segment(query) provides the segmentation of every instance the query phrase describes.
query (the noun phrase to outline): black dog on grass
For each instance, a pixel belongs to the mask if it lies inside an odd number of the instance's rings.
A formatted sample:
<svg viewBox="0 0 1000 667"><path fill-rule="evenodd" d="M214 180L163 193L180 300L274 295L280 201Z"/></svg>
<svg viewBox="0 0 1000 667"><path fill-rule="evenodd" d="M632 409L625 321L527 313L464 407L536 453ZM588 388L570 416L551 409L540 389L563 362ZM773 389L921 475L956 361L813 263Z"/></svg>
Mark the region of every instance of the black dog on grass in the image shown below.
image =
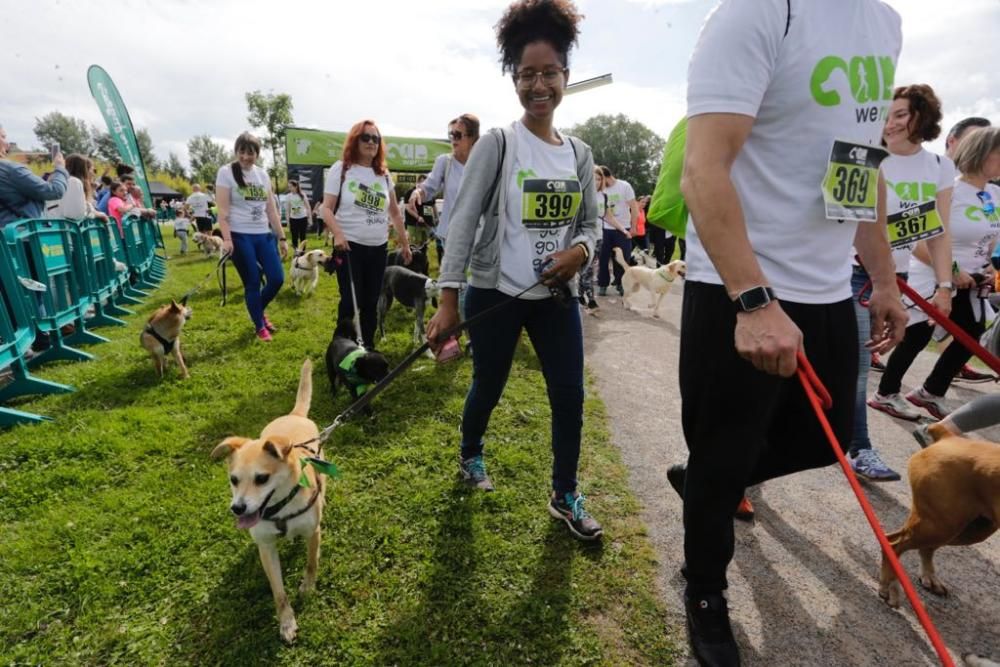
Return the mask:
<svg viewBox="0 0 1000 667"><path fill-rule="evenodd" d="M405 265L403 261L401 250L397 250L387 254L387 267L392 266L402 266L414 272L426 275L429 275L429 261L427 253L428 241L419 246L415 245L410 245L412 259L409 265Z"/></svg>
<svg viewBox="0 0 1000 667"><path fill-rule="evenodd" d="M353 325L349 322L338 324L325 355L326 367L332 394L336 395L338 382L346 387L354 400L358 399L373 385L385 377L389 371L389 365L385 356L379 352L366 350L355 342L353 335Z"/></svg>

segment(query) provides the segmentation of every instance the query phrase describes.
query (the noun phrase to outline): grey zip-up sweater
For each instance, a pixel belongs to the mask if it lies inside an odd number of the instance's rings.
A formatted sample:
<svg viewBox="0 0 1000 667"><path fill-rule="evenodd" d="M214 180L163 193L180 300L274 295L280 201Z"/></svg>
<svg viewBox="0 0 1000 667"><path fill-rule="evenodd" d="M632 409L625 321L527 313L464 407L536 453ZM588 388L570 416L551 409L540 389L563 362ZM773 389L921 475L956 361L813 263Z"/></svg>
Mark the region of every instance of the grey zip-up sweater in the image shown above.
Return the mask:
<svg viewBox="0 0 1000 667"><path fill-rule="evenodd" d="M494 289L498 288L500 273L500 255L505 230L503 222L507 196L507 186L510 182L517 149L516 134L513 127L493 128L475 144L466 163L462 183L452 211L445 249L438 283L442 287L458 288L465 283L477 288ZM582 202L563 250L579 243L585 244L589 257L593 257L595 243L601 234L597 219L596 196L593 175L594 163L591 148L579 139L563 136L571 143L576 157L578 178L581 184ZM577 294L577 277L569 285L573 295ZM472 270L467 280L466 268Z"/></svg>

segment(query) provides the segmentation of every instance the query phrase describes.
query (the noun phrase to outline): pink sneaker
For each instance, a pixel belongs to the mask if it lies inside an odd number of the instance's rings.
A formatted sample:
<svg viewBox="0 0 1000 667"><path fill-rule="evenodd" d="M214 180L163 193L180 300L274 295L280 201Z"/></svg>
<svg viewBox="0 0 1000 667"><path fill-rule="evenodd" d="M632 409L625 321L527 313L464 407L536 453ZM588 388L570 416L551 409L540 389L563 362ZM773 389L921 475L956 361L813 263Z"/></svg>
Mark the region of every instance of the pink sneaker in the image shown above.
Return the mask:
<svg viewBox="0 0 1000 667"><path fill-rule="evenodd" d="M266 326L258 330L256 334L258 338L262 341L267 342L272 342L272 337Z"/></svg>
<svg viewBox="0 0 1000 667"><path fill-rule="evenodd" d="M273 323L269 319L265 314L263 317L263 322L264 328L268 330L270 333L274 333L278 330Z"/></svg>

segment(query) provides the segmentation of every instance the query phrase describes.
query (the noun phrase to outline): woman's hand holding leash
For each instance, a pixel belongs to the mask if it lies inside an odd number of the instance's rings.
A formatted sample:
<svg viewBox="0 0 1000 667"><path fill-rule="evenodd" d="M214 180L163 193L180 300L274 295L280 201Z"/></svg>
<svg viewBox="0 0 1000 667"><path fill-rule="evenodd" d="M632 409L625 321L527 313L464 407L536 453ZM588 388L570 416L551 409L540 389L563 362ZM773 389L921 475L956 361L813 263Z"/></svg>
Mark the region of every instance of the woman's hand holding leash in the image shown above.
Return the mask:
<svg viewBox="0 0 1000 667"><path fill-rule="evenodd" d="M871 322L871 340L865 345L869 349L880 354L890 350L898 344L903 338L908 321L908 316L905 308L902 304L898 289L874 287L871 294L868 305Z"/></svg>
<svg viewBox="0 0 1000 667"><path fill-rule="evenodd" d="M283 237L279 239L279 252L282 259L287 259L288 255L288 242L286 238Z"/></svg>
<svg viewBox="0 0 1000 667"><path fill-rule="evenodd" d="M568 249L556 252L545 259L550 265L541 275L546 286L553 286L559 283L568 283L579 271L587 259L587 250L582 244L577 244Z"/></svg>
<svg viewBox="0 0 1000 667"><path fill-rule="evenodd" d="M459 325L460 321L458 310L458 291L454 288L442 288L439 300L439 307L428 323L426 331L428 342L432 350L436 354L446 340L439 340L440 335L450 331Z"/></svg>
<svg viewBox="0 0 1000 667"><path fill-rule="evenodd" d="M783 310L777 301L773 301L764 307L750 312L741 312L737 314L734 337L737 354L752 363L755 368L770 374L791 377L797 370L797 355L803 348L803 336L801 331Z"/></svg>
<svg viewBox="0 0 1000 667"><path fill-rule="evenodd" d="M400 248L402 258L405 265L409 265L412 260L412 252L407 238Z"/></svg>
<svg viewBox="0 0 1000 667"><path fill-rule="evenodd" d="M223 256L229 255L230 257L233 253L233 243L231 238L227 239L224 238L223 241L222 250Z"/></svg>

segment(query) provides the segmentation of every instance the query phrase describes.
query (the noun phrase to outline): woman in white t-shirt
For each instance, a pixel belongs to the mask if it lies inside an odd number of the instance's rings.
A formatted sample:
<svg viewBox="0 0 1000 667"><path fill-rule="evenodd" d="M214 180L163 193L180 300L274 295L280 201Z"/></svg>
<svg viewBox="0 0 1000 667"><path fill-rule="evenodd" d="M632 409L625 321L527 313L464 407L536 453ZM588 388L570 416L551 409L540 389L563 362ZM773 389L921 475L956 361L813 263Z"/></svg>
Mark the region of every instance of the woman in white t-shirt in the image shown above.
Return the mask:
<svg viewBox="0 0 1000 667"><path fill-rule="evenodd" d="M248 132L243 132L235 142L236 161L219 169L216 182L216 200L219 211L219 227L223 237L223 251L229 253L243 283L246 306L259 340L269 342L275 328L264 311L277 294L284 280L281 258L286 258L288 251L287 241L271 191L270 180L265 170L256 164L261 148L260 140ZM259 266L263 268L266 285L262 290ZM280 259L274 241L276 236L279 242Z"/></svg>
<svg viewBox="0 0 1000 667"><path fill-rule="evenodd" d="M950 279L956 289L949 318L977 340L993 313L986 298L992 286L994 273L990 259L1000 233L1000 214L996 211L1000 200L1000 188L988 182L1000 177L1000 128L981 128L964 135L955 152L955 164L960 174L954 185L949 228L953 259L953 274ZM909 402L926 410L937 419L943 419L949 412L943 399L955 375L971 357L971 352L955 340L939 356L931 373L921 386L905 395ZM915 308L910 310L910 322L904 340L893 352L879 388L880 395L899 391L901 373L890 373L898 362L905 369L930 340L934 330L925 313ZM924 242L919 242L913 252L908 283L920 294L927 294L941 283L929 265L929 254Z"/></svg>
<svg viewBox="0 0 1000 667"><path fill-rule="evenodd" d="M335 252L341 253L342 260L337 267L340 300L338 306L338 329L348 326L355 316L351 285L358 301L358 317L362 342L368 350L376 349L374 337L377 321L377 305L386 264L389 222L394 225L405 264L409 264L412 258L409 242L386 161L386 147L376 124L370 120L363 120L352 127L345 141L342 160L335 163L328 172L325 185L322 211L327 230L333 234Z"/></svg>
<svg viewBox="0 0 1000 667"><path fill-rule="evenodd" d="M67 188L62 198L50 204L46 211L46 217L79 220L87 218L96 218L108 222L108 216L96 210L94 203L93 184L93 178L95 174L93 163L89 158L78 154L72 154L66 157L66 169L70 176L67 183Z"/></svg>
<svg viewBox="0 0 1000 667"><path fill-rule="evenodd" d="M921 144L937 138L941 132L941 104L931 87L923 84L896 87L883 134L883 141L890 154L881 164L887 192L886 210L891 239L895 244L893 255L897 275L906 280L912 249L923 232L909 241L897 235L898 231L907 231L906 221L914 217L915 207L926 216L932 208L939 221L937 236L926 239L941 287L924 293L946 314L951 310L951 242L947 232L955 170L951 159L927 151ZM854 425L848 457L856 473L872 481L897 481L901 476L886 465L870 442L867 425L867 383L872 356L865 344L870 339L871 329L868 309L860 304L861 291L869 282L868 273L859 264L853 264L852 287L858 330L859 369L856 390ZM901 418L915 418L919 415L898 393L898 388L895 393L885 396L876 393L869 404L877 409ZM893 354L893 370L885 372L892 377L901 378L906 369L901 363L902 358Z"/></svg>
<svg viewBox="0 0 1000 667"><path fill-rule="evenodd" d="M292 248L298 248L300 242L305 241L307 236L311 209L308 199L302 191L299 182L295 180L288 180L289 191L284 202L287 209L288 225L291 236Z"/></svg>
<svg viewBox="0 0 1000 667"><path fill-rule="evenodd" d="M439 309L428 326L428 338L441 346L438 336L458 325L458 288L466 282L466 267L470 268L464 314L470 320L503 303L503 313L488 315L469 326L474 371L462 418L460 473L468 484L489 492L493 488L483 462L483 439L491 414L503 391L522 330L526 330L541 364L552 414L552 490L547 511L566 524L574 536L587 541L601 538L601 526L584 508L577 486L583 403L583 351L580 309L559 288L574 290L576 274L592 255L598 233L591 148L555 130L554 113L562 99L568 78L568 52L577 39L581 17L572 3L519 0L508 8L496 28L504 73L510 73L524 115L510 127L494 130L477 142L465 167L462 186L454 203L439 283L443 287ZM555 298L549 284L561 295Z"/></svg>

